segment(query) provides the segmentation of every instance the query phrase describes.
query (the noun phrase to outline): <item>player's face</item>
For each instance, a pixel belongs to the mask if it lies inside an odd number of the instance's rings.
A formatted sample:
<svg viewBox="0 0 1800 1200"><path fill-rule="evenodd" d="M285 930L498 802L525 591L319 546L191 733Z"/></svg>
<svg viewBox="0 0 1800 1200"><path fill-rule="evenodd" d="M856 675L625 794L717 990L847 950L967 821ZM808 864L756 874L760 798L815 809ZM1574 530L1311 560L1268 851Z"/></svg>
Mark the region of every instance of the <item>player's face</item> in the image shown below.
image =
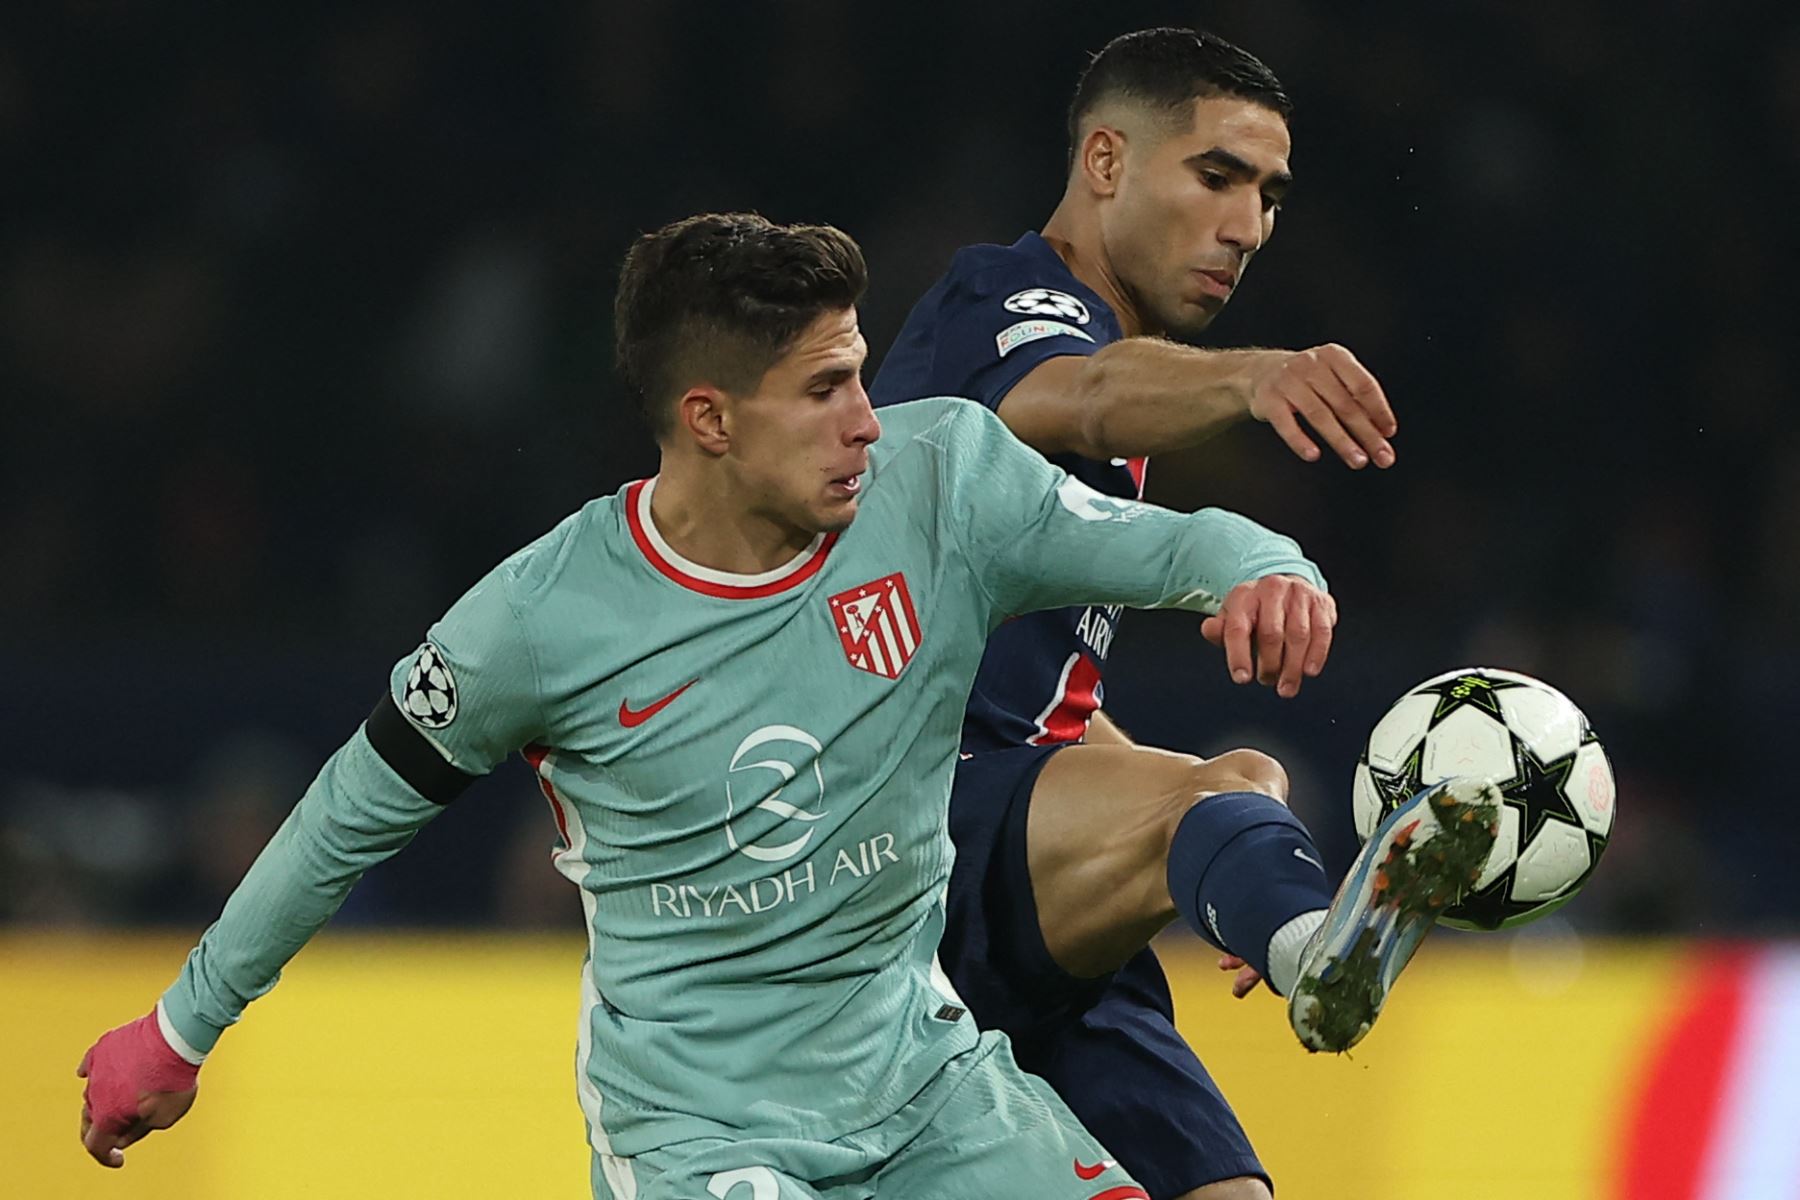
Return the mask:
<svg viewBox="0 0 1800 1200"><path fill-rule="evenodd" d="M1239 98L1219 97L1196 101L1190 129L1151 142L1146 153L1128 156L1113 203L1104 206L1102 232L1111 266L1147 326L1146 331L1184 341L1195 340L1230 298L1252 257L1272 235L1277 207L1292 179L1287 165L1291 147L1286 120L1268 108Z"/></svg>
<svg viewBox="0 0 1800 1200"><path fill-rule="evenodd" d="M868 352L853 308L819 316L785 355L767 370L755 393L734 403L730 457L751 504L775 521L812 533L840 531L854 520L863 479L869 464L867 447L879 438L881 429L859 375Z"/></svg>

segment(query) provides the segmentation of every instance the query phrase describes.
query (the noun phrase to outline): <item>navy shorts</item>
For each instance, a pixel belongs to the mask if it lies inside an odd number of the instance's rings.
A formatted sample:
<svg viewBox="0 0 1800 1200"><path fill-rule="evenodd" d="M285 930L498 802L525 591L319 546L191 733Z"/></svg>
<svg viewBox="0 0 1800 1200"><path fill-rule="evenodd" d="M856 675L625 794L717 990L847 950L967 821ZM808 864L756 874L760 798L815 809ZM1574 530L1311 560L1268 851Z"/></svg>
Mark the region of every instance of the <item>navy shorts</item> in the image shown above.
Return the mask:
<svg viewBox="0 0 1800 1200"><path fill-rule="evenodd" d="M950 882L940 961L980 1026L1009 1034L1019 1066L1047 1081L1094 1136L1158 1200L1167 1200L1206 1184L1243 1175L1268 1179L1232 1109L1174 1025L1172 999L1160 963L1147 948L1112 975L1094 981L1073 978L1053 961L1042 938L1028 869L1025 826L1031 793L1046 760L1062 746L1012 748L984 753L959 761L951 801L949 826L958 851Z"/></svg>

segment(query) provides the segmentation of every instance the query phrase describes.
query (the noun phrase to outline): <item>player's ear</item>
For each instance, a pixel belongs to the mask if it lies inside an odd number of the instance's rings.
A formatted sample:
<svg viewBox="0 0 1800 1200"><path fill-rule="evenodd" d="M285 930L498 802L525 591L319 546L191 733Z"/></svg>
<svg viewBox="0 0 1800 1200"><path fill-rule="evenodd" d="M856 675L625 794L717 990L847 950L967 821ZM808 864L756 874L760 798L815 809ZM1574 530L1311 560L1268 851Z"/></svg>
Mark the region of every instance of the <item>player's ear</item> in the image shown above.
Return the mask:
<svg viewBox="0 0 1800 1200"><path fill-rule="evenodd" d="M1104 125L1091 129L1082 142L1077 168L1086 186L1097 195L1109 196L1116 192L1124 161L1125 136L1122 130Z"/></svg>
<svg viewBox="0 0 1800 1200"><path fill-rule="evenodd" d="M676 428L685 431L704 452L720 457L728 451L730 441L726 418L727 398L720 389L710 386L689 388L678 403Z"/></svg>

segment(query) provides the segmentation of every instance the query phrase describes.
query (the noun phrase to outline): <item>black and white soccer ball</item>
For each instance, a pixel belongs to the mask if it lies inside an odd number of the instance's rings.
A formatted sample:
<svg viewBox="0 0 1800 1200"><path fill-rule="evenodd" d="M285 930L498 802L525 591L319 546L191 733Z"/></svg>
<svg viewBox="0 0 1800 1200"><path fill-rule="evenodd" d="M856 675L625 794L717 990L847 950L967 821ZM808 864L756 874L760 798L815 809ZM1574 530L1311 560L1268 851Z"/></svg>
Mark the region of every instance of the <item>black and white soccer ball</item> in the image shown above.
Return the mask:
<svg viewBox="0 0 1800 1200"><path fill-rule="evenodd" d="M1353 811L1358 837L1366 842L1383 816L1423 788L1455 775L1489 776L1496 781L1504 799L1499 837L1470 895L1439 917L1444 923L1464 929L1489 930L1522 925L1550 913L1573 897L1591 874L1607 844L1615 820L1616 790L1610 762L1585 715L1561 692L1527 675L1481 666L1448 672L1407 691L1376 725L1354 772Z"/></svg>
<svg viewBox="0 0 1800 1200"><path fill-rule="evenodd" d="M406 680L401 701L401 705L407 716L420 725L430 729L440 729L450 724L457 714L457 691L453 675L440 650L429 642L420 646Z"/></svg>

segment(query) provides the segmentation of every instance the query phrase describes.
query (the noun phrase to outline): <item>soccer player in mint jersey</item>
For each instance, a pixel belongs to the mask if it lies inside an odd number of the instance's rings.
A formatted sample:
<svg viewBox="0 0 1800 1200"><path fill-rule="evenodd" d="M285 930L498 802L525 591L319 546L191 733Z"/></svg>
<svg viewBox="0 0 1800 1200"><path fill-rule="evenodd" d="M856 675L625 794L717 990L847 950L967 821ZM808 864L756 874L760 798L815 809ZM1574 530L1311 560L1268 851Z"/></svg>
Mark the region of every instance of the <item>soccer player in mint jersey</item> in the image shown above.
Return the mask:
<svg viewBox="0 0 1800 1200"><path fill-rule="evenodd" d="M1020 616L994 633L971 696L950 815L958 852L949 897L943 964L982 1025L1011 1033L1019 1063L1047 1079L1158 1200L1269 1196L1268 1178L1230 1107L1174 1026L1171 996L1148 939L1178 916L1229 954L1239 996L1263 977L1283 996L1304 995L1331 963L1337 924L1312 941L1325 919L1324 875L1308 833L1284 808L1288 780L1278 762L1249 749L1204 760L1136 746L1100 713L1103 665L1121 612L1118 605L1087 605ZM1321 455L1302 422L1353 468L1392 465L1395 420L1377 381L1343 348L1208 351L1193 346L1274 230L1275 214L1290 183L1289 99L1264 63L1217 37L1188 30L1154 29L1114 39L1084 71L1069 112L1070 161L1064 196L1040 234L963 249L912 311L870 388L878 406L939 393L971 397L994 409L1018 436L1102 494L1140 499L1149 456L1202 442L1248 416L1268 423L1305 460ZM1256 678L1290 697L1321 665L1331 626L1296 593L1268 581L1225 602L1228 663L1238 683ZM1289 1004L1303 1043L1325 1049L1305 1001ZM1230 653L1230 631L1254 628L1256 654Z"/></svg>
<svg viewBox="0 0 1800 1200"><path fill-rule="evenodd" d="M855 317L866 274L856 243L831 227L782 227L750 215L705 215L639 238L622 268L615 321L621 371L641 394L662 453L660 474L590 503L483 577L396 666L369 719L328 762L150 1014L103 1036L84 1059L83 1143L98 1161L121 1166L124 1146L185 1112L203 1056L335 910L360 873L399 849L471 779L517 751L534 765L562 839L555 865L579 887L590 941L581 981L576 1084L591 1143L593 1193L616 1200L1127 1199L1146 1195L1044 1084L1018 1070L1003 1035L979 1032L936 962L951 855L946 815L964 705L988 635L1007 615L1083 602L1207 612L1271 585L1302 596L1320 627L1330 619L1318 572L1291 540L1218 509L1187 516L1104 496L1048 464L979 404L943 397L894 408L878 422L858 376L866 351ZM1472 840L1426 811L1413 817L1413 839L1473 854ZM1357 1024L1367 1006L1363 985L1319 997L1330 1021ZM1354 901L1356 930L1383 912L1369 893Z"/></svg>

